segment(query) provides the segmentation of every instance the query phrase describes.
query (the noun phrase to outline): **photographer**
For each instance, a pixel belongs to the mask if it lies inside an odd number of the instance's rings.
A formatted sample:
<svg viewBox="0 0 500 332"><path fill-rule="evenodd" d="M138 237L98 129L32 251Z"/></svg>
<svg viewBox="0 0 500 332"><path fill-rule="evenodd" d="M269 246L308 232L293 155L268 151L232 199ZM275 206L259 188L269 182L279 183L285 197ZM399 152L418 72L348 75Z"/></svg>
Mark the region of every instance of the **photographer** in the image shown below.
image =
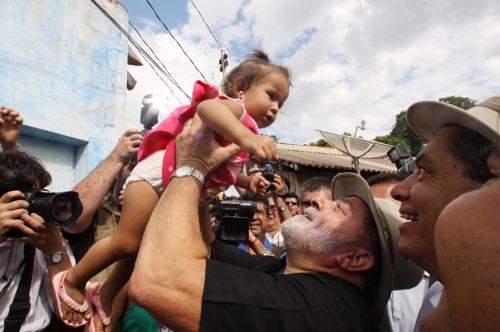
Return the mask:
<svg viewBox="0 0 500 332"><path fill-rule="evenodd" d="M53 315L52 311L54 300L50 285L51 278L57 273L71 267L70 256L62 239L59 227L45 220L38 214L28 212L29 204L25 199L24 192L33 188L43 188L50 184L51 177L42 164L34 157L24 152L2 151L0 155L0 267L0 330L7 331L41 331L47 328ZM24 236L12 238L7 235L13 230L20 231Z"/></svg>

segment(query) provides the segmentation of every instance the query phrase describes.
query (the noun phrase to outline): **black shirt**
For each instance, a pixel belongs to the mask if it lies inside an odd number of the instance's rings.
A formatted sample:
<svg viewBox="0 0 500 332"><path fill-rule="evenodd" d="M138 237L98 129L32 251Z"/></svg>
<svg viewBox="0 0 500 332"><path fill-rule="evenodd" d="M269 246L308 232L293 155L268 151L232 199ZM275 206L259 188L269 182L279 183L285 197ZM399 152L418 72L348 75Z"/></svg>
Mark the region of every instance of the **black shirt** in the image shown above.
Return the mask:
<svg viewBox="0 0 500 332"><path fill-rule="evenodd" d="M200 327L200 331L378 331L370 308L361 291L345 281L323 273L301 273L285 275L274 273L283 267L283 261L272 257L252 256L242 252L244 256L233 251L237 249L218 245L214 248L212 260L207 261ZM250 268L243 268L246 264Z"/></svg>

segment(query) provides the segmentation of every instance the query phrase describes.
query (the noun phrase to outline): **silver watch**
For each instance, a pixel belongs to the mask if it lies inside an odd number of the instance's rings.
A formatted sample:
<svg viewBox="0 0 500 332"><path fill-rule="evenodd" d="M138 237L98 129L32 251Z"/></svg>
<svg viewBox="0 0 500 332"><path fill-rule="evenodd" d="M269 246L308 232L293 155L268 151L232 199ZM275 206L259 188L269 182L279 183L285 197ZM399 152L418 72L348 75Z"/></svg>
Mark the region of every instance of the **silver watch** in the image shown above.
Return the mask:
<svg viewBox="0 0 500 332"><path fill-rule="evenodd" d="M199 180L202 185L203 185L204 181L204 177L202 173L198 170L191 166L182 166L175 170L175 172L171 175L170 179L177 177L181 178L183 177L192 176Z"/></svg>
<svg viewBox="0 0 500 332"><path fill-rule="evenodd" d="M53 255L46 256L44 257L45 259L46 264L51 265L57 264L61 262L65 256L63 251L57 251L52 254Z"/></svg>

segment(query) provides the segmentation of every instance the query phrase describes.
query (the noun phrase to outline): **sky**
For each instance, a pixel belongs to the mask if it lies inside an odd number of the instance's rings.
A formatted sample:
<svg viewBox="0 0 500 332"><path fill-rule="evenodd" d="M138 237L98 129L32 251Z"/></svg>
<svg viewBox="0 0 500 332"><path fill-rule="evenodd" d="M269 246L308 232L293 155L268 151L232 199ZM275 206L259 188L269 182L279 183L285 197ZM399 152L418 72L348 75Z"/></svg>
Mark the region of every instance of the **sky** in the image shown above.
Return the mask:
<svg viewBox="0 0 500 332"><path fill-rule="evenodd" d="M118 0L128 9L129 19L185 93L190 95L194 81L202 79L218 85L223 77L218 64L222 48L230 55L228 70L239 64L253 48L261 48L268 53L272 62L291 68L293 87L275 123L261 132L267 135L276 135L281 143L306 144L322 139L317 129L338 134L346 132L353 133L362 120L366 121L366 131L359 130L357 135L369 139L390 133L398 114L417 101L432 100L450 96L468 97L478 102L500 94L500 0L316 0L313 5L308 1L272 0L189 0L149 0L170 32L160 22L146 0ZM129 127L141 128L139 120L142 97L151 93L164 95L168 101L160 110L160 121L172 110L188 101L183 92L164 78L168 86L158 77L144 60L144 67L129 66L129 70L138 81L136 87L127 94L127 123ZM140 38L130 26L129 31L134 39L140 43Z"/></svg>

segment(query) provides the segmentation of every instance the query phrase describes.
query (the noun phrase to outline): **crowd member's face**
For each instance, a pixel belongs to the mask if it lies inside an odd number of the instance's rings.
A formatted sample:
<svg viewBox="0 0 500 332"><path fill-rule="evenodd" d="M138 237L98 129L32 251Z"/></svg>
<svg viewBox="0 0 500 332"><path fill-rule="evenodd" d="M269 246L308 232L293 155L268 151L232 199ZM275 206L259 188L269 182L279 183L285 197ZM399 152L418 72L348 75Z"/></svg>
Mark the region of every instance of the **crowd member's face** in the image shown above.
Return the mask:
<svg viewBox="0 0 500 332"><path fill-rule="evenodd" d="M394 187L391 193L394 198L401 201L400 213L402 217L411 221L402 224L399 228L400 232L400 239L398 248L402 255L412 260L433 275L438 277L437 261L435 252L434 239L435 224L440 213L449 202L464 193L478 188L480 184L466 177L464 165L453 157L448 150L446 142L455 139L459 139L456 126L450 126L442 129L435 135L417 157L415 163L415 172L404 181Z"/></svg>
<svg viewBox="0 0 500 332"><path fill-rule="evenodd" d="M270 197L268 198L269 210L270 214L268 220L269 220L268 222L269 226L273 225L278 222L280 221L278 209L272 197ZM270 221L269 219L273 219L271 220Z"/></svg>
<svg viewBox="0 0 500 332"><path fill-rule="evenodd" d="M332 201L332 195L330 189L325 188L314 192L302 192L301 195L301 202L300 206L301 212L303 215L305 209L312 206L313 204L313 200L316 199L324 200L324 199Z"/></svg>
<svg viewBox="0 0 500 332"><path fill-rule="evenodd" d="M294 197L286 197L284 201L287 206L288 209L292 215L293 216L297 215L299 212L299 207L297 199Z"/></svg>
<svg viewBox="0 0 500 332"><path fill-rule="evenodd" d="M267 221L268 217L265 211L264 204L261 202L257 202L256 205L256 210L252 218L249 222L249 229L255 237L260 237L263 233L263 232L267 227Z"/></svg>
<svg viewBox="0 0 500 332"><path fill-rule="evenodd" d="M305 209L303 215L298 215L288 220L283 224L281 229L285 242L286 248L299 250L303 252L318 253L335 253L346 243L350 243L354 239L359 239L363 234L363 220L369 216L370 212L365 203L360 199L356 197L348 197L341 200L333 201L327 197L322 196L312 200L312 206Z"/></svg>

